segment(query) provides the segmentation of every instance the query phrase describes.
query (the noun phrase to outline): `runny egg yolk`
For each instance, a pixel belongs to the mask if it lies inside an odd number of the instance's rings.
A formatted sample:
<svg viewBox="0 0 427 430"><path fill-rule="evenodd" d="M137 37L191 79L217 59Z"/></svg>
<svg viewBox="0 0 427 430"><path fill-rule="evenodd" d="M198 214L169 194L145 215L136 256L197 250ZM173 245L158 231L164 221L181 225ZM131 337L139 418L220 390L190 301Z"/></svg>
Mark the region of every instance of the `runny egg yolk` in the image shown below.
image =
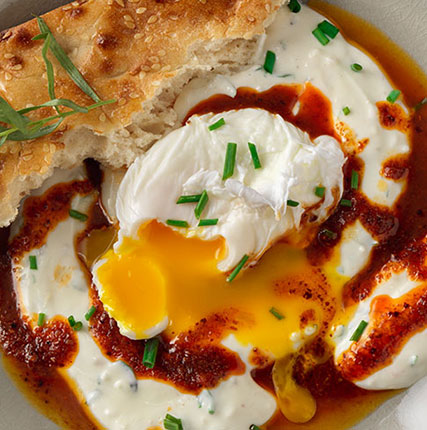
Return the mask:
<svg viewBox="0 0 427 430"><path fill-rule="evenodd" d="M117 249L108 251L94 270L102 302L109 313L119 324L122 331L134 332L132 337L141 338L150 337L150 331L168 317L165 333L174 336L193 327L201 319L217 314L230 316L231 323L228 333L232 332L240 343L257 348L278 358L294 351L307 324L312 328L306 336L313 336L324 320L329 320L333 317L324 303L329 294L327 281L323 274L307 262L304 252L290 247L284 243L279 243L272 247L255 266L241 272L232 283L226 281L227 275L217 269L218 260L224 257L225 248L223 239L204 241L198 238L187 238L154 220L140 227L138 240L125 236ZM323 300L316 298L323 294Z"/></svg>

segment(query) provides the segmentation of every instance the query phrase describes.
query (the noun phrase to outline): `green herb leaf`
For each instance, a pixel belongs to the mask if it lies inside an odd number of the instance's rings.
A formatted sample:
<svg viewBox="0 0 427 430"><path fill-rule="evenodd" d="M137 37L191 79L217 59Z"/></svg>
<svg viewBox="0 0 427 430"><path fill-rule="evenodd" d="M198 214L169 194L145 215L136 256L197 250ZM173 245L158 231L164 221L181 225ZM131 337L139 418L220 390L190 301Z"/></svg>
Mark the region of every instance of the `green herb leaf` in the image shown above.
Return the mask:
<svg viewBox="0 0 427 430"><path fill-rule="evenodd" d="M424 98L424 99L419 102L419 103L414 106L415 111L417 111L421 109L424 105L427 105L427 97Z"/></svg>
<svg viewBox="0 0 427 430"><path fill-rule="evenodd" d="M346 106L346 107L343 108L343 112L345 116L348 116L351 112L350 108Z"/></svg>
<svg viewBox="0 0 427 430"><path fill-rule="evenodd" d="M48 83L48 92L51 99L56 99L54 86L55 86L54 70L51 61L48 59L47 54L50 48L52 38L52 34L46 33L44 39L45 37L45 41L42 50L42 56L45 63ZM57 113L59 113L58 107L56 106Z"/></svg>
<svg viewBox="0 0 427 430"><path fill-rule="evenodd" d="M260 162L256 146L255 144L249 142L248 145L251 155L253 163L255 169L258 169L262 167Z"/></svg>
<svg viewBox="0 0 427 430"><path fill-rule="evenodd" d="M358 341L362 335L368 324L366 321L362 320L359 324L359 325L354 332L350 339L350 341Z"/></svg>
<svg viewBox="0 0 427 430"><path fill-rule="evenodd" d="M76 323L75 319L73 315L70 315L68 318L69 325L72 327L74 327Z"/></svg>
<svg viewBox="0 0 427 430"><path fill-rule="evenodd" d="M225 125L225 120L222 118L216 122L208 127L209 131L212 131L217 129Z"/></svg>
<svg viewBox="0 0 427 430"><path fill-rule="evenodd" d="M401 94L401 92L402 91L394 89L396 90L392 90L388 96L387 97L387 101L391 103L395 103Z"/></svg>
<svg viewBox="0 0 427 430"><path fill-rule="evenodd" d="M77 321L77 323L76 321L73 327L72 325L73 330L76 331L80 331L83 327L83 323L81 321Z"/></svg>
<svg viewBox="0 0 427 430"><path fill-rule="evenodd" d="M207 203L209 198L206 190L204 190L201 195L200 199L194 211L195 215L196 218L199 219Z"/></svg>
<svg viewBox="0 0 427 430"><path fill-rule="evenodd" d="M156 360L158 350L159 342L159 337L155 337L148 340L145 345L143 359L143 365L148 368L150 369L154 368Z"/></svg>
<svg viewBox="0 0 427 430"><path fill-rule="evenodd" d="M276 61L276 56L274 52L268 50L266 54L265 63L264 61L264 66L263 66L265 71L271 74L273 73L274 66Z"/></svg>
<svg viewBox="0 0 427 430"><path fill-rule="evenodd" d="M225 180L232 176L234 172L237 148L237 144L229 142L227 146L226 154L225 159L222 180Z"/></svg>
<svg viewBox="0 0 427 430"><path fill-rule="evenodd" d="M357 190L359 185L359 175L357 171L353 170L352 169L351 182L351 188L355 190Z"/></svg>
<svg viewBox="0 0 427 430"><path fill-rule="evenodd" d="M327 45L330 41L323 31L318 27L316 29L312 31L312 33L316 38L323 46Z"/></svg>
<svg viewBox="0 0 427 430"><path fill-rule="evenodd" d="M351 68L354 72L359 72L363 70L363 68L360 64L356 63L354 63L350 66Z"/></svg>
<svg viewBox="0 0 427 430"><path fill-rule="evenodd" d="M96 311L96 307L95 306L91 306L91 307L85 315L86 322L87 321L89 321Z"/></svg>
<svg viewBox="0 0 427 430"><path fill-rule="evenodd" d="M212 226L217 224L218 223L218 219L203 219L201 220L200 220L198 225L199 227L204 226Z"/></svg>
<svg viewBox="0 0 427 430"><path fill-rule="evenodd" d="M337 35L339 33L339 29L331 23L325 20L319 24L318 27L321 31L332 39L334 39Z"/></svg>
<svg viewBox="0 0 427 430"><path fill-rule="evenodd" d="M226 280L230 283L231 282L233 281L242 269L247 261L249 257L249 256L245 254L235 268L231 273Z"/></svg>
<svg viewBox="0 0 427 430"><path fill-rule="evenodd" d="M27 125L30 121L30 120L15 110L4 98L0 97L0 108L2 120L4 118L6 123L13 125L15 128L23 133L27 133Z"/></svg>
<svg viewBox="0 0 427 430"><path fill-rule="evenodd" d="M38 270L37 257L35 255L31 255L29 256L30 268L32 270Z"/></svg>
<svg viewBox="0 0 427 430"><path fill-rule="evenodd" d="M298 205L301 203L292 200L287 200L287 206L294 207L300 206Z"/></svg>
<svg viewBox="0 0 427 430"><path fill-rule="evenodd" d="M40 313L38 315L38 319L37 324L40 328L41 327L44 325L45 317L46 316L45 313Z"/></svg>
<svg viewBox="0 0 427 430"><path fill-rule="evenodd" d="M258 426L254 424L252 424L251 426L250 424L249 430L260 430L262 429Z"/></svg>
<svg viewBox="0 0 427 430"><path fill-rule="evenodd" d="M351 200L345 199L341 199L340 204L342 206L348 207L352 207L352 203Z"/></svg>
<svg viewBox="0 0 427 430"><path fill-rule="evenodd" d="M177 227L188 228L188 225L187 221L181 220L168 219L167 221L166 219L166 224L172 226Z"/></svg>
<svg viewBox="0 0 427 430"><path fill-rule="evenodd" d="M179 197L176 203L176 204L195 203L199 202L200 198L201 198L201 194L197 194L199 195L183 195Z"/></svg>
<svg viewBox="0 0 427 430"><path fill-rule="evenodd" d="M173 416L169 414L166 414L166 416L163 422L164 428L167 430L183 430L182 420Z"/></svg>
<svg viewBox="0 0 427 430"><path fill-rule="evenodd" d="M80 89L90 97L96 102L101 102L101 99L99 97L86 81L78 70L71 61L65 52L56 40L53 35L46 23L41 17L37 17L37 20L41 33L47 34L51 36L50 49L61 65L70 77Z"/></svg>
<svg viewBox="0 0 427 430"><path fill-rule="evenodd" d="M323 198L325 194L325 187L316 187L315 190L315 195L320 198Z"/></svg>
<svg viewBox="0 0 427 430"><path fill-rule="evenodd" d="M69 212L69 214L71 217L84 222L85 221L89 218L88 217L87 215L80 212L76 210L72 209L70 209Z"/></svg>
<svg viewBox="0 0 427 430"><path fill-rule="evenodd" d="M273 316L279 320L283 320L285 318L283 314L274 307L272 307L269 311Z"/></svg>
<svg viewBox="0 0 427 430"><path fill-rule="evenodd" d="M291 12L296 13L300 12L301 8L301 6L298 0L290 0L288 7L291 11Z"/></svg>
<svg viewBox="0 0 427 430"><path fill-rule="evenodd" d="M333 240L337 238L337 233L336 233L332 231L327 229L323 229L320 233L320 234L325 236L329 239L331 239Z"/></svg>

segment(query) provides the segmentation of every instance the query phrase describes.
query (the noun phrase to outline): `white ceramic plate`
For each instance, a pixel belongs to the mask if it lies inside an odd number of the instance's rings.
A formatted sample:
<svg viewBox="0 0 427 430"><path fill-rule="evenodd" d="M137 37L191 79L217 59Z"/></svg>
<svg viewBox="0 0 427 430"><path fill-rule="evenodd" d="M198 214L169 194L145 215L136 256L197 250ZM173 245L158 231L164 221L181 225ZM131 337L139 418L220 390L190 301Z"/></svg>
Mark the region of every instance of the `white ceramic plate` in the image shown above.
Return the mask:
<svg viewBox="0 0 427 430"><path fill-rule="evenodd" d="M369 21L381 29L410 54L423 68L427 73L427 0L329 0L329 2L356 14ZM394 398L383 406L357 427L357 430L425 430L427 426L427 408L424 403L427 396L427 378L417 384L407 393ZM19 430L23 429L40 430L54 430L58 428L31 407L13 385L0 366L0 430ZM30 19L32 13L40 14L68 2L64 0L0 0L0 29L7 28Z"/></svg>

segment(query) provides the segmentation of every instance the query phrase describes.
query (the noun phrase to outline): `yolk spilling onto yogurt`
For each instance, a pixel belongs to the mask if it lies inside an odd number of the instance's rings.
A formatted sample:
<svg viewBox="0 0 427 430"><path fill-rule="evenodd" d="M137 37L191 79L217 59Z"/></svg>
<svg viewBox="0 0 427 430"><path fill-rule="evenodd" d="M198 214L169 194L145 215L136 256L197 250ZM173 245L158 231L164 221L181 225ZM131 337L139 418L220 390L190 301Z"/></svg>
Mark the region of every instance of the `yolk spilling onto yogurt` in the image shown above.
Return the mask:
<svg viewBox="0 0 427 430"><path fill-rule="evenodd" d="M322 300L315 300L319 294L327 297L329 293L326 278L309 265L305 258L303 251L294 249L283 243L278 244L268 251L257 265L243 272L231 283L226 281L227 275L217 269L218 260L222 258L225 249L223 239L206 241L196 238L187 238L158 222L152 221L140 227L138 240L125 237L117 249L108 251L94 271L101 298L107 311L119 324L122 333L135 338L151 337L155 328L165 329L167 334L175 335L190 328L201 319L213 314L225 313L233 317L233 333L243 345L249 344L277 357L284 356L298 346L298 333L305 333L307 337L314 336L324 320L331 318L330 311ZM304 332L304 326L311 328Z"/></svg>

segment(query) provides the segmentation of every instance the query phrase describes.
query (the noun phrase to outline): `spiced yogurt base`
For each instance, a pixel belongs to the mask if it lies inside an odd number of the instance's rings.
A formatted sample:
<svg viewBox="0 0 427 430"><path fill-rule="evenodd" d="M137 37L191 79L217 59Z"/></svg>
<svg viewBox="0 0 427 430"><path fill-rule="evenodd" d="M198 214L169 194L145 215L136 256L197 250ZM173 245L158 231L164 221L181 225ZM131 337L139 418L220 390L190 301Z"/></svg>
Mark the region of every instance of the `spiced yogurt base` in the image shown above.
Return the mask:
<svg viewBox="0 0 427 430"><path fill-rule="evenodd" d="M311 32L326 18L304 5L297 14L284 5L269 28L258 57L250 69L231 75L215 75L208 79L193 79L184 89L173 106L184 125L155 144L126 171L108 171L92 161L70 170L59 170L25 201L3 244L2 269L11 276L2 289L1 341L6 354L33 370L29 380L46 384L57 370L82 405L77 428L140 429L163 428L167 413L181 420L184 429L249 429L309 428L311 417L320 426L340 419L351 425L371 410L359 406L357 416L336 413L331 405L339 399L348 410L353 400L375 404L387 396L369 391L406 388L427 374L427 357L423 347L425 335L425 176L423 172L426 108L416 110L401 96L389 99L395 89L375 61L338 34L323 46ZM209 197L202 219L219 219L213 226L200 227L192 204L175 204L180 195L198 194L206 189ZM224 180L216 159L223 159L228 141L237 142L236 171ZM139 277L138 266L160 292L151 297L146 287L134 288L132 276ZM153 369L144 365L144 351L155 335L159 340ZM197 153L200 135L221 149ZM248 141L256 145L262 168L253 169ZM263 68L267 50L276 54L272 74ZM118 278L109 277L108 267L131 271L119 273L120 290L114 289ZM245 254L245 265L231 282L226 281ZM77 332L70 324L69 316L84 324ZM276 166L274 154L283 156L285 166ZM176 141L187 145L180 160ZM282 405L290 398L298 398L293 408ZM186 220L188 229L167 220ZM225 124L213 130L208 129L222 119ZM322 142L331 158L321 154ZM135 302L127 308L123 296ZM275 146L282 138L285 150ZM308 165L310 174L301 174Z"/></svg>

